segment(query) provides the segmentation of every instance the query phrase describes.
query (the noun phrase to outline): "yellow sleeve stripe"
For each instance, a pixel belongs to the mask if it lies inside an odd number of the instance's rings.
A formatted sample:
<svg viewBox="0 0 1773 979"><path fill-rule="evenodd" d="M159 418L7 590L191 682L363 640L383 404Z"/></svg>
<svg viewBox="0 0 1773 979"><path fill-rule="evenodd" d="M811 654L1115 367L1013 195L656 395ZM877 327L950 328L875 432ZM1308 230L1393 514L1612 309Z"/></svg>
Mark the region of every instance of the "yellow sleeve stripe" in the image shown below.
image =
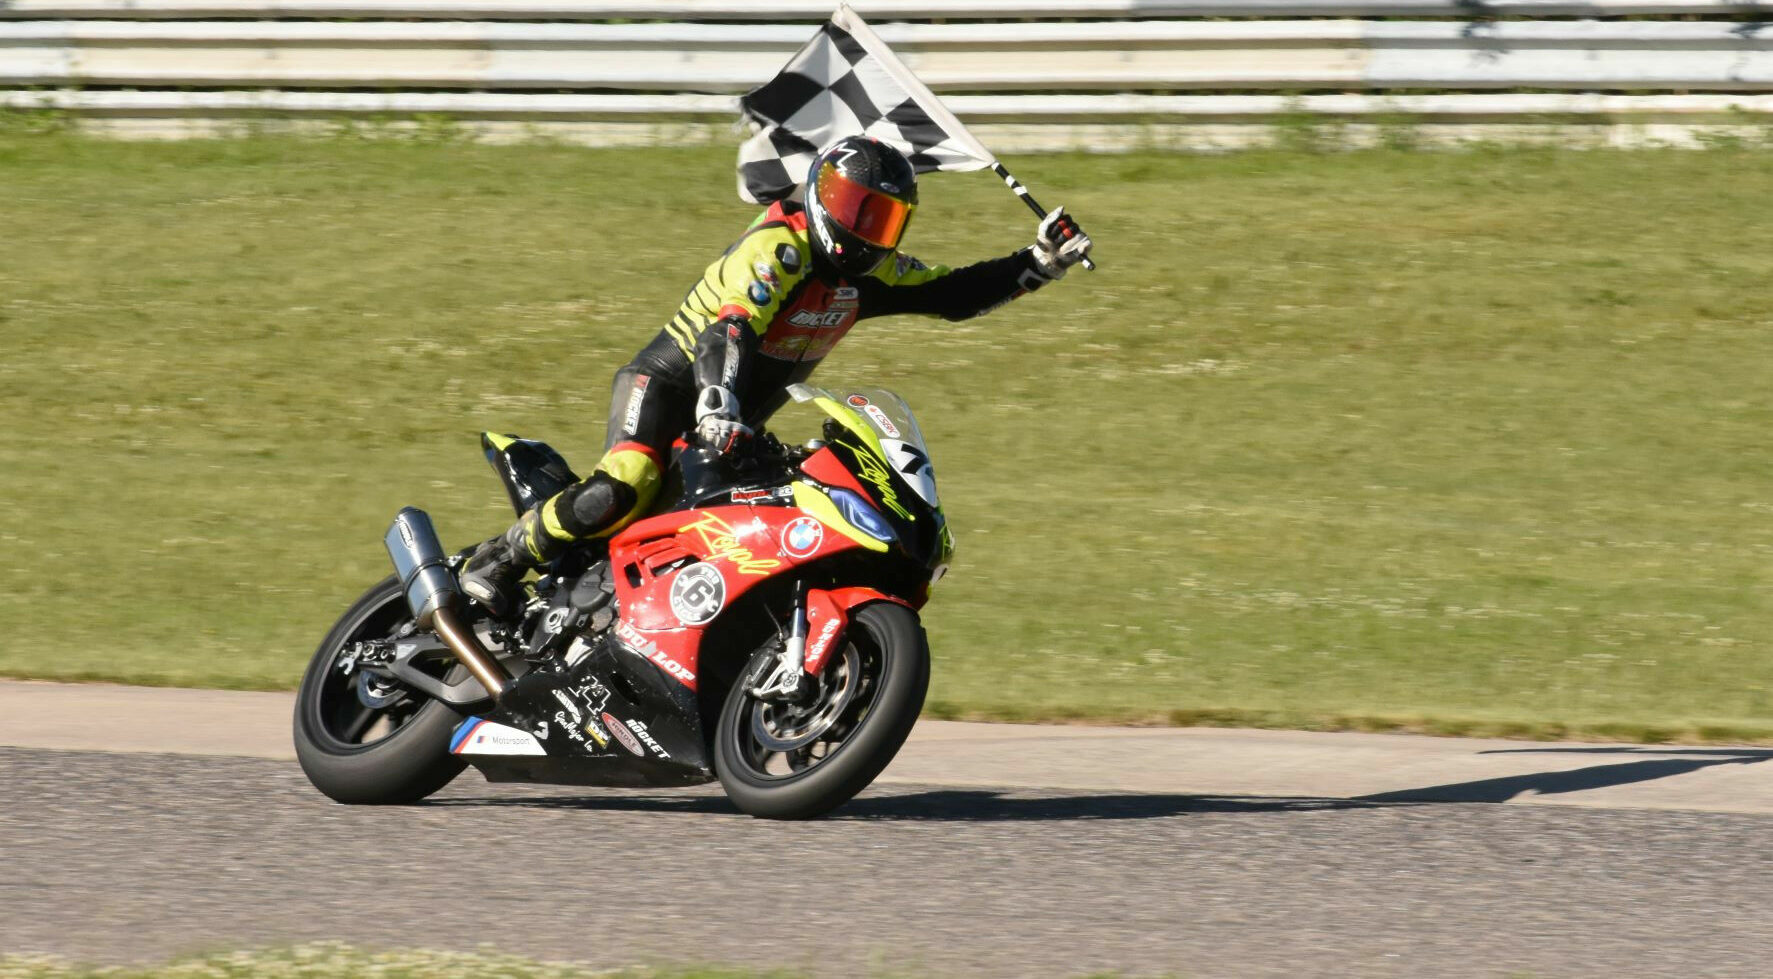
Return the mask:
<svg viewBox="0 0 1773 979"><path fill-rule="evenodd" d="M692 354L695 343L695 334L680 315L667 325L667 331L686 354Z"/></svg>
<svg viewBox="0 0 1773 979"><path fill-rule="evenodd" d="M716 317L720 308L725 304L720 293L705 278L699 281L692 297L703 305L703 314L711 319ZM702 298L705 290L707 298Z"/></svg>

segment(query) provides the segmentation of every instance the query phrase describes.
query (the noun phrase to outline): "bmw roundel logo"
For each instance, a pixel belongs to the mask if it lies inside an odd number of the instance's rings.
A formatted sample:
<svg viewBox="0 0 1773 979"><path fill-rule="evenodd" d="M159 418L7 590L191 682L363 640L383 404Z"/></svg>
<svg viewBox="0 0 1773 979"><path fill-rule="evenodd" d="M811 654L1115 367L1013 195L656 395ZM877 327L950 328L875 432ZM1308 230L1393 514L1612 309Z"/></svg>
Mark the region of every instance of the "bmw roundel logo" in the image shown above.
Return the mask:
<svg viewBox="0 0 1773 979"><path fill-rule="evenodd" d="M767 305L771 298L771 290L764 282L755 280L749 286L749 296L758 306Z"/></svg>
<svg viewBox="0 0 1773 979"><path fill-rule="evenodd" d="M788 555L798 558L805 557L816 551L822 543L824 533L822 524L813 518L803 516L789 523L784 529L781 540L782 550Z"/></svg>

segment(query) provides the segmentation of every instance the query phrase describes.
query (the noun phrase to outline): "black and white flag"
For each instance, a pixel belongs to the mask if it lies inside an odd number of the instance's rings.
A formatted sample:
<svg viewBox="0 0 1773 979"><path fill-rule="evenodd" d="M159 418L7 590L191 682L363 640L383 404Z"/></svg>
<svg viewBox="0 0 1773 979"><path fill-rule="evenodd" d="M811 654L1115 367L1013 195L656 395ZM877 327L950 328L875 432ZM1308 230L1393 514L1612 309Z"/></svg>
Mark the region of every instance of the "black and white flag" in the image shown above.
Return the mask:
<svg viewBox="0 0 1773 979"><path fill-rule="evenodd" d="M740 197L751 203L766 203L789 197L804 181L819 150L839 138L855 135L872 136L904 152L918 172L978 170L998 163L848 5L840 5L834 15L773 79L740 98L742 112L756 131L741 147L738 160Z"/></svg>

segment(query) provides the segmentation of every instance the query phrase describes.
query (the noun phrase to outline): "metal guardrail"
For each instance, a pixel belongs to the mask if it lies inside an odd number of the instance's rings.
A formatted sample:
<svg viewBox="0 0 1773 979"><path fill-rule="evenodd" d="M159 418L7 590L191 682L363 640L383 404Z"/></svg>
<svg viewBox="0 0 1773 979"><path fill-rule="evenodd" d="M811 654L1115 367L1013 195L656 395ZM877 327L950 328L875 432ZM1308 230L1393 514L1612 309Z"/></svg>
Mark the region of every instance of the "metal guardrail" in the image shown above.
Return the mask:
<svg viewBox="0 0 1773 979"><path fill-rule="evenodd" d="M1773 26L1743 18L1773 14L1773 0L1391 0L853 0L886 40L990 145L1003 151L1141 146L1215 149L1265 142L1279 120L1316 120L1363 141L1405 122L1426 142L1523 138L1586 143L1683 142L1731 132L1760 136L1773 116L1773 89ZM610 145L733 140L734 94L768 79L834 6L831 0L70 0L0 0L0 87L0 108L43 108L66 113L88 128L128 136L180 137L257 126L404 125L390 120L445 117L492 140L538 135ZM1615 19L1680 14L1714 17L1706 22ZM1365 93L1292 97L1256 93L1278 90ZM1482 94L1499 89L1538 89L1540 94ZM1592 90L1646 94L1556 94ZM1192 95L1201 90L1251 93Z"/></svg>
<svg viewBox="0 0 1773 979"><path fill-rule="evenodd" d="M658 20L766 21L823 20L835 5L829 0L762 0L752 3L735 0L295 0L0 0L0 19L354 19L515 20L529 21L637 19ZM1689 15L1722 17L1773 14L1773 0L1182 0L857 0L851 5L870 20L1007 20L1048 18L1275 17L1435 17L1469 19L1497 17L1595 17Z"/></svg>
<svg viewBox="0 0 1773 979"><path fill-rule="evenodd" d="M1325 128L1304 135L1359 145L1405 139L1425 146L1498 139L1592 146L1691 145L1739 134L1759 141L1767 130L1753 118L1773 118L1773 95L1681 95L1469 94L1422 96L1325 95L1297 97L1266 95L1158 96L1132 95L1013 96L953 96L944 100L982 140L999 152L1165 148L1204 151L1237 149L1274 142L1278 119L1295 135L1312 122ZM171 138L236 134L264 129L326 132L428 130L432 135L454 129L494 142L544 137L603 146L733 143L734 98L721 95L642 95L472 93L360 93L273 91L151 92L134 91L0 91L0 108L65 111L91 132L133 138Z"/></svg>
<svg viewBox="0 0 1773 979"><path fill-rule="evenodd" d="M1743 112L1773 113L1773 95L1618 95L1547 93L1412 95L1190 95L949 96L943 103L966 119L990 121L1097 120L1127 123L1180 121L1269 120L1279 116L1326 121L1580 121L1600 116L1661 121L1734 119ZM124 115L234 113L247 118L278 114L330 117L337 115L388 116L451 114L480 118L621 118L653 116L687 120L706 119L730 125L737 112L736 97L725 95L582 94L245 91L128 91L40 90L0 92L0 106L23 109L64 109Z"/></svg>
<svg viewBox="0 0 1773 979"><path fill-rule="evenodd" d="M1143 22L879 25L879 33L932 89L983 91L1257 89L1490 89L1501 88L1744 91L1773 89L1773 31L1755 23L1556 21L1475 23L1334 20L1328 21ZM199 23L64 21L0 23L0 84L32 86L101 86L741 91L770 77L807 36L804 25L218 22Z"/></svg>

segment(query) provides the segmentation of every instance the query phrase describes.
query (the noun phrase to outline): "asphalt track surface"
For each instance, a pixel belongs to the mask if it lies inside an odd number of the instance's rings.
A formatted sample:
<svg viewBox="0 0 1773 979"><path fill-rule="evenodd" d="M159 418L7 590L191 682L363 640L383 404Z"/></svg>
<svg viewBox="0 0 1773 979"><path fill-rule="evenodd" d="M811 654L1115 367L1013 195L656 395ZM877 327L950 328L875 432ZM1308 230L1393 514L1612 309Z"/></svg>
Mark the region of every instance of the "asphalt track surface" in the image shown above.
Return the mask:
<svg viewBox="0 0 1773 979"><path fill-rule="evenodd" d="M338 807L312 791L295 765L281 759L130 752L0 747L1 949L103 962L153 960L193 951L326 939L383 947L471 948L488 942L508 951L614 966L638 963L800 966L818 974L1073 975L1092 971L1213 976L1765 976L1773 974L1773 813L1711 811L1703 781L1695 809L1532 804L1535 790L1565 802L1588 791L1712 777L1767 782L1757 749L1660 749L1652 759L1620 746L1513 746L1547 772L1370 794L1367 798L1222 794L1190 789L1187 771L1170 772L1175 791L881 783L828 820L790 825L743 818L714 790L629 791L489 785L470 772L428 803L402 808ZM1114 771L1126 740L1097 733L1064 746L1095 744L1105 770ZM955 728L937 726L921 748L984 751ZM1019 729L1003 758L1038 756L1046 739ZM1373 741L1354 739L1350 756L1368 765ZM31 741L0 725L0 742Z"/></svg>

